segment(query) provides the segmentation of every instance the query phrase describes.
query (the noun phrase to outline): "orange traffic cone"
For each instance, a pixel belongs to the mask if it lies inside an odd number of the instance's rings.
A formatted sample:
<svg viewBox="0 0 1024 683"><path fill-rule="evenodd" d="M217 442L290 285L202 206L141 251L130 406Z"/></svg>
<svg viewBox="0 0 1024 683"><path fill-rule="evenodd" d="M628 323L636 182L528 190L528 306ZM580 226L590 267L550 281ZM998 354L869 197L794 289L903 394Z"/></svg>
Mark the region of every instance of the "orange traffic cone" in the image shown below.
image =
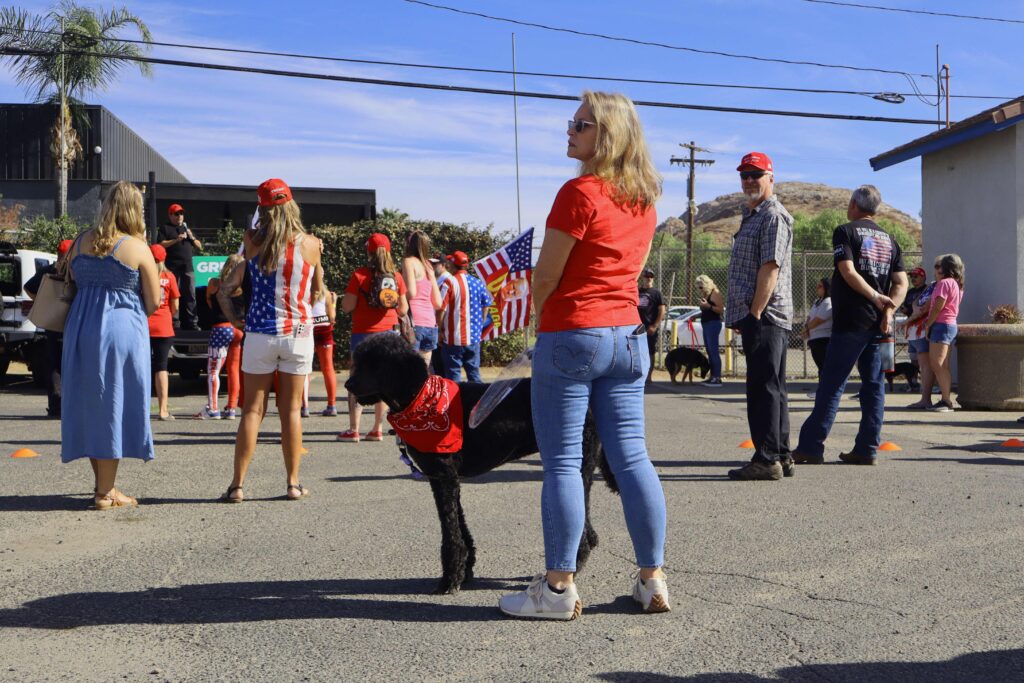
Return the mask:
<svg viewBox="0 0 1024 683"><path fill-rule="evenodd" d="M891 441L886 441L879 445L878 450L883 451L900 451L904 450L899 446Z"/></svg>
<svg viewBox="0 0 1024 683"><path fill-rule="evenodd" d="M12 453L10 457L13 458L30 458L39 456L40 454L28 448L21 448Z"/></svg>
<svg viewBox="0 0 1024 683"><path fill-rule="evenodd" d="M1001 446L1005 447L1018 448L1024 448L1024 442L1016 438L1012 438L1008 440L1003 442L1002 442Z"/></svg>
<svg viewBox="0 0 1024 683"><path fill-rule="evenodd" d="M742 448L748 448L752 449L755 448L754 444L751 439L748 439L744 441L737 447Z"/></svg>

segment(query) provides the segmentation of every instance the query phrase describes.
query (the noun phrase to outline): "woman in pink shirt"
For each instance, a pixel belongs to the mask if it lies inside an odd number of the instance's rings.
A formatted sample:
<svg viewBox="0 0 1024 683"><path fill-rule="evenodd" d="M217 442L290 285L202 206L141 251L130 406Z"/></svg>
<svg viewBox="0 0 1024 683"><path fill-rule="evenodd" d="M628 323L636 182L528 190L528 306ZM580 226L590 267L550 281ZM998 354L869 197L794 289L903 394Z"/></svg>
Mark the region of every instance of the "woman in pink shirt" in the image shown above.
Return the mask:
<svg viewBox="0 0 1024 683"><path fill-rule="evenodd" d="M951 395L951 376L949 348L957 334L956 321L963 293L964 279L964 265L961 258L955 254L948 254L938 257L934 265L937 280L931 295L929 313L925 327L927 331L929 363L941 390L941 400L928 409L937 412L948 412L954 410Z"/></svg>
<svg viewBox="0 0 1024 683"><path fill-rule="evenodd" d="M432 352L437 347L438 339L436 312L441 308L442 302L441 297L432 266L429 261L430 247L430 240L423 232L416 230L411 233L407 239L405 254L402 264L402 272L406 283L409 308L416 336L416 349L429 367Z"/></svg>

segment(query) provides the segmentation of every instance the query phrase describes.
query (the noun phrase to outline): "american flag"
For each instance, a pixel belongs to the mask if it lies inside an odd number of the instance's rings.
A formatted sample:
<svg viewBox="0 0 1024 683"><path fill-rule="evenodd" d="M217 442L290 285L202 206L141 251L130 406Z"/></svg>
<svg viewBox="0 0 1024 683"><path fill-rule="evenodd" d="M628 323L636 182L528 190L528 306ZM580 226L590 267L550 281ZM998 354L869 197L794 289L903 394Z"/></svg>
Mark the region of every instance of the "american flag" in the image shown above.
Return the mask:
<svg viewBox="0 0 1024 683"><path fill-rule="evenodd" d="M493 339L526 326L529 322L531 301L532 246L534 229L530 228L494 253L476 262L474 267L491 293L495 303L487 312L493 323L484 330L482 340Z"/></svg>

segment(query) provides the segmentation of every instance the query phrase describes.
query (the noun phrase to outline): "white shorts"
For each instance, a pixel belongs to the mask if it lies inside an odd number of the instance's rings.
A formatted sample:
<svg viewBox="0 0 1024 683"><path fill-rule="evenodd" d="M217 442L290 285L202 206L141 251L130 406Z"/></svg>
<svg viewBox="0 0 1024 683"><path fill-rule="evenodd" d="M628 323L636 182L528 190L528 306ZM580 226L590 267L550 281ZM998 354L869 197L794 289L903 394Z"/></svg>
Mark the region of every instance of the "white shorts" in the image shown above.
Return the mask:
<svg viewBox="0 0 1024 683"><path fill-rule="evenodd" d="M312 373L314 352L313 336L309 333L307 328L306 335L299 337L293 335L280 336L249 332L245 334L242 356L241 371L251 374L269 374L278 371L294 375L307 375Z"/></svg>

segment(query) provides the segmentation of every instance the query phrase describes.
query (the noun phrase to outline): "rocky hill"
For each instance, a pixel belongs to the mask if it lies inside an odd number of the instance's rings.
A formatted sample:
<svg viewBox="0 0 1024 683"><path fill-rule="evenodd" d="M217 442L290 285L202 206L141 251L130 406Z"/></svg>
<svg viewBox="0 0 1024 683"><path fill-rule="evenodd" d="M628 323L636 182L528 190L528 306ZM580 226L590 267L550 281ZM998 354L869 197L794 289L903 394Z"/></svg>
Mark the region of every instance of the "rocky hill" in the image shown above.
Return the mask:
<svg viewBox="0 0 1024 683"><path fill-rule="evenodd" d="M808 215L815 215L826 209L846 210L852 190L823 185L798 182L783 182L776 185L775 191L780 200L791 214L802 213ZM741 191L718 197L711 201L698 205L696 224L698 231L710 233L723 245L728 245L733 234L737 231L745 198ZM902 226L921 244L921 224L911 216L884 203L878 215ZM658 229L667 231L674 236L684 238L688 212L677 218L673 216L660 225Z"/></svg>

